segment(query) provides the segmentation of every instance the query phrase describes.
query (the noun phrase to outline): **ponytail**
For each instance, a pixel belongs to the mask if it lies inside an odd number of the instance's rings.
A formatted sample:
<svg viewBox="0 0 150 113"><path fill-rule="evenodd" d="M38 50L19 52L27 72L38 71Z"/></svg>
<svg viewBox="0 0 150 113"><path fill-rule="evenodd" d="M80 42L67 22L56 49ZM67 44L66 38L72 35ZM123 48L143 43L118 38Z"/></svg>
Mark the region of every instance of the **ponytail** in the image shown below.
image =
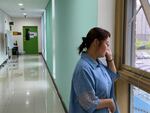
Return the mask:
<svg viewBox="0 0 150 113"><path fill-rule="evenodd" d="M79 53L79 54L84 50L82 49L86 48L87 44L87 38L86 37L82 37L82 41L83 40L81 45L78 47Z"/></svg>

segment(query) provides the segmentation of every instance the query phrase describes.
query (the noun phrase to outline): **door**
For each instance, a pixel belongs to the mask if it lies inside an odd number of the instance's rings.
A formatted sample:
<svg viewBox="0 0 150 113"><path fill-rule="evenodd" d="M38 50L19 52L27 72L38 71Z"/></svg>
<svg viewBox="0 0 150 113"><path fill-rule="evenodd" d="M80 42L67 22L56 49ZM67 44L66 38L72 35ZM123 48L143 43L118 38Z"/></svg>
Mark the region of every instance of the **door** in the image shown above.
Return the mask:
<svg viewBox="0 0 150 113"><path fill-rule="evenodd" d="M23 45L25 54L38 54L38 27L36 26L23 26Z"/></svg>

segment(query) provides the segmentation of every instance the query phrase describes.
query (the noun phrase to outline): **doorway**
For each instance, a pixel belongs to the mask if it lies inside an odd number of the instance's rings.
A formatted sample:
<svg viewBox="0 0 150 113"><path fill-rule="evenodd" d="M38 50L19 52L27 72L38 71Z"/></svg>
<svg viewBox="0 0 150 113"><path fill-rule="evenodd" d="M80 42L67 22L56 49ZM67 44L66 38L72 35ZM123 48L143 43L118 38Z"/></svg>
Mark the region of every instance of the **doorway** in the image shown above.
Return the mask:
<svg viewBox="0 0 150 113"><path fill-rule="evenodd" d="M25 46L23 46L25 54L38 54L38 27L36 26L23 26L23 45Z"/></svg>

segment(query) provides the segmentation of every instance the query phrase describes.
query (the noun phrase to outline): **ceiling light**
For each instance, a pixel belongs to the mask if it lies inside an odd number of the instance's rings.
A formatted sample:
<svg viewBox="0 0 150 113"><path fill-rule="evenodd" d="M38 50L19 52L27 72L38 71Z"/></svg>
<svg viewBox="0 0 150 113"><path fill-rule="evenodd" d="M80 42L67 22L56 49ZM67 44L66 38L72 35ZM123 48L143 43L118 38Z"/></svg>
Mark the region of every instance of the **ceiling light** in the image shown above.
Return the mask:
<svg viewBox="0 0 150 113"><path fill-rule="evenodd" d="M27 90L26 95L30 95L30 92L28 91Z"/></svg>
<svg viewBox="0 0 150 113"><path fill-rule="evenodd" d="M28 14L24 13L23 13L24 16Z"/></svg>
<svg viewBox="0 0 150 113"><path fill-rule="evenodd" d="M29 103L29 101L27 99L25 103L27 106Z"/></svg>
<svg viewBox="0 0 150 113"><path fill-rule="evenodd" d="M18 3L19 6L23 6L23 3Z"/></svg>
<svg viewBox="0 0 150 113"><path fill-rule="evenodd" d="M25 13L23 13L24 17L27 18L27 14Z"/></svg>

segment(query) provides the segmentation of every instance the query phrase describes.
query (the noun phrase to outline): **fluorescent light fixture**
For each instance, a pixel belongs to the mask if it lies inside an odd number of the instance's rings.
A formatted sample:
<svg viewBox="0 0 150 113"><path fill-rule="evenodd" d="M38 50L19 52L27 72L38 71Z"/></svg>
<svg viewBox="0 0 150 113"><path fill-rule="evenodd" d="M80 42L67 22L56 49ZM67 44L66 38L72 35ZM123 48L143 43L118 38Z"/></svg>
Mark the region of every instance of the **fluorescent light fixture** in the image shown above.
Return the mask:
<svg viewBox="0 0 150 113"><path fill-rule="evenodd" d="M23 6L23 3L18 3L19 6Z"/></svg>

